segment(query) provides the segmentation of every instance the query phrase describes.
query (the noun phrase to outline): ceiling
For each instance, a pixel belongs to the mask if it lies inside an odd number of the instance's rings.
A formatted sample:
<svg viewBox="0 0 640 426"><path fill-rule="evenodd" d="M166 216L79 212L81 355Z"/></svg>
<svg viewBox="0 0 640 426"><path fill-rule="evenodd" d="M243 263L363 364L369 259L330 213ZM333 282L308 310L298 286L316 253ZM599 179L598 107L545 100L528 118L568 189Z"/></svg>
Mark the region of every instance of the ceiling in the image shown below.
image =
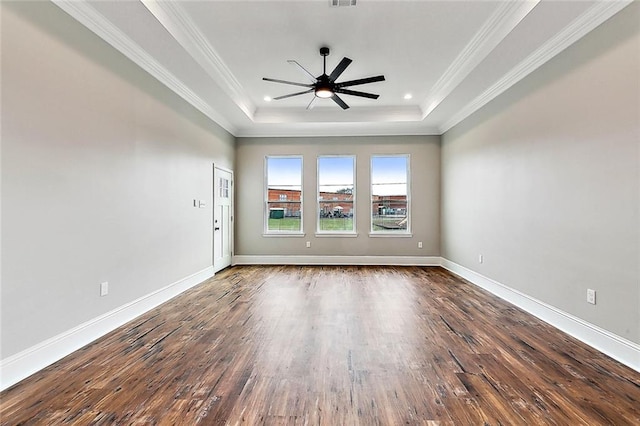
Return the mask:
<svg viewBox="0 0 640 426"><path fill-rule="evenodd" d="M355 6L332 6L332 0L246 1L52 0L60 7L235 136L293 136L442 134L629 4L631 0L611 1L450 1L358 0ZM265 77L306 83L305 76L286 60L295 60L316 76L322 74L322 59L318 49L326 45L332 50L327 59L328 74L345 56L354 60L337 81L345 81L383 74L387 81L358 86L353 89L379 94L378 100L341 95L350 108L344 111L330 99L316 99L313 110L306 108L314 95L310 93L281 100L264 100L305 89L261 80ZM354 0L333 0L342 3L349 3Z"/></svg>

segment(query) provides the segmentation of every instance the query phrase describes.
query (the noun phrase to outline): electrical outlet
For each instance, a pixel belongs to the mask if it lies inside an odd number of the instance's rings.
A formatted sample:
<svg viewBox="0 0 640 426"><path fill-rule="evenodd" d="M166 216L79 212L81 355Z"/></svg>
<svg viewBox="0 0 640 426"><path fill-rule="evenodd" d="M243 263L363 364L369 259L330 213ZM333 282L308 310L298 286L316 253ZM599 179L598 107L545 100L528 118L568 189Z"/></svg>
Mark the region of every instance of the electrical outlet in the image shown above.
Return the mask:
<svg viewBox="0 0 640 426"><path fill-rule="evenodd" d="M418 248L421 249L423 248L423 244L420 240L420 242L418 242Z"/></svg>
<svg viewBox="0 0 640 426"><path fill-rule="evenodd" d="M596 291L592 289L587 289L587 302L591 304L596 304Z"/></svg>
<svg viewBox="0 0 640 426"><path fill-rule="evenodd" d="M309 248L311 247L311 242L309 241L306 242L306 247Z"/></svg>
<svg viewBox="0 0 640 426"><path fill-rule="evenodd" d="M483 255L481 254L480 253L478 257L478 261L481 265L483 262Z"/></svg>
<svg viewBox="0 0 640 426"><path fill-rule="evenodd" d="M100 284L100 297L105 296L108 294L109 288L109 284L108 282L104 282Z"/></svg>

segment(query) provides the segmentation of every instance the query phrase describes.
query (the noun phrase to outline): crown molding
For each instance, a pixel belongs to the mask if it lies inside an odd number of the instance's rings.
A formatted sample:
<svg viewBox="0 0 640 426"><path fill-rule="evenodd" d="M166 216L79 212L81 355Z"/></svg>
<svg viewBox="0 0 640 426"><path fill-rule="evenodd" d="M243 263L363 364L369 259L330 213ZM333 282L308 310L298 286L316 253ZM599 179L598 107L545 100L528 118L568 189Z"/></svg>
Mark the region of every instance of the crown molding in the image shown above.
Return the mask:
<svg viewBox="0 0 640 426"><path fill-rule="evenodd" d="M421 106L423 120L477 67L538 4L540 0L530 0L515 2L502 2L496 10L483 25L433 86Z"/></svg>
<svg viewBox="0 0 640 426"><path fill-rule="evenodd" d="M582 14L560 32L550 39L512 69L500 79L449 119L440 128L440 133L443 134L501 94L555 56L630 4L634 0L621 0L617 1L602 1L597 3Z"/></svg>
<svg viewBox="0 0 640 426"><path fill-rule="evenodd" d="M249 119L253 120L256 108L240 83L210 43L197 25L177 2L160 2L153 0L140 0L144 6L170 34L226 93L245 114Z"/></svg>
<svg viewBox="0 0 640 426"><path fill-rule="evenodd" d="M324 107L315 107L312 112L305 109L289 107L283 107L257 108L254 120L255 123L289 123L293 122L304 123L347 123L352 122L356 123L373 122L421 122L420 109L416 106L363 107L343 110L336 106L328 106Z"/></svg>
<svg viewBox="0 0 640 426"><path fill-rule="evenodd" d="M190 89L179 79L153 58L150 54L131 39L85 1L63 0L51 0L57 6L97 35L178 95L233 135L237 130L230 122Z"/></svg>
<svg viewBox="0 0 640 426"><path fill-rule="evenodd" d="M375 114L376 119L357 123L364 115L364 110L356 115L336 117L328 113L319 118L304 117L305 110L287 118L282 116L285 111L268 109L260 110L250 101L242 86L206 39L200 30L177 2L158 2L150 0L141 0L142 4L205 71L212 79L248 117L251 124L240 128L234 124L121 30L84 0L51 0L60 8L116 49L201 112L234 136L322 136L345 135L443 134L472 114L609 18L630 4L633 0L598 1L570 24L440 125L428 126L423 121L490 53L537 4L539 0L502 3L474 36L431 89L425 103L411 111L401 108L391 108ZM303 122L294 122L303 118Z"/></svg>
<svg viewBox="0 0 640 426"><path fill-rule="evenodd" d="M440 135L438 127L426 126L420 122L407 123L391 122L372 122L366 123L350 122L335 122L328 126L327 123L301 123L294 122L286 124L274 123L254 123L250 126L240 128L236 137L340 137L395 136L415 136Z"/></svg>

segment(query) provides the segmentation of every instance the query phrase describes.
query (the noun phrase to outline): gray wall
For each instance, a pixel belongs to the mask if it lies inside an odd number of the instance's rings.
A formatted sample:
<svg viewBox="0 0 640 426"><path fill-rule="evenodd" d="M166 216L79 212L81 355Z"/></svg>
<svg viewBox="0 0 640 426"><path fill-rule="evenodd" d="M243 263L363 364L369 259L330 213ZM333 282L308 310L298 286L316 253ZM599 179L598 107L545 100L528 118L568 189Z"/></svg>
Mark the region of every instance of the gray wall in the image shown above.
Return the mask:
<svg viewBox="0 0 640 426"><path fill-rule="evenodd" d="M211 211L213 163L233 168L235 139L55 6L48 2L2 3L2 284L1 293L2 359L6 357L204 269L212 265ZM110 295L99 298L99 283L110 282ZM206 209L192 208L193 198L208 200Z"/></svg>
<svg viewBox="0 0 640 426"><path fill-rule="evenodd" d="M212 163L236 170L236 255L364 255L431 256L442 256L631 340L640 343L640 140L638 3L631 6L442 137L442 153L439 137L241 138L234 149L235 139L50 3L2 2L2 136L1 359L210 266L212 257L211 226ZM358 238L315 238L316 156L326 154L357 154L359 188L369 187L369 155L411 153L413 238L369 238L368 191L358 191ZM302 154L305 159L305 238L263 238L263 164L265 155ZM585 303L585 288L598 290L598 305ZM99 298L99 282L110 281L110 295ZM206 210L192 208L193 198L209 200ZM478 264L477 255L484 254L484 264Z"/></svg>
<svg viewBox="0 0 640 426"><path fill-rule="evenodd" d="M640 3L627 8L464 122L442 136L442 251L444 257L634 342L640 343L640 181ZM586 288L597 289L597 305L586 304ZM484 254L484 263L478 263L478 254Z"/></svg>
<svg viewBox="0 0 640 426"><path fill-rule="evenodd" d="M236 162L236 214L235 255L275 255L348 256L438 256L440 243L439 227L440 181L440 138L436 136L392 136L386 137L250 138L239 138L237 142ZM369 238L370 171L370 158L371 154L411 154L411 180L412 238ZM317 156L333 154L347 154L356 155L356 206L357 238L339 237L315 237L317 209L315 205L317 197ZM263 237L264 163L266 155L303 155L304 168L303 181L303 218L305 238L280 237ZM417 249L417 241L423 241L423 249ZM311 248L305 248L305 241L311 241Z"/></svg>

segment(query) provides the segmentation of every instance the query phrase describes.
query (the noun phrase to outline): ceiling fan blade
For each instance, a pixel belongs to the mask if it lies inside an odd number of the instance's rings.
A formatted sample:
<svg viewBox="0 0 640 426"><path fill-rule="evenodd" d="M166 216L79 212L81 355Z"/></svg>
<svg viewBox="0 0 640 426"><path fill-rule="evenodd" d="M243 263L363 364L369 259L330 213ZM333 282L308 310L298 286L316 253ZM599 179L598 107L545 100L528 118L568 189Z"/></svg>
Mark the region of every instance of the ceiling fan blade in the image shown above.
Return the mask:
<svg viewBox="0 0 640 426"><path fill-rule="evenodd" d="M345 56L329 76L329 81L334 82L344 71L350 64L353 61Z"/></svg>
<svg viewBox="0 0 640 426"><path fill-rule="evenodd" d="M304 91L290 94L277 97L274 97L273 100L279 100L287 98L304 94L313 92L314 90L315 89L311 89Z"/></svg>
<svg viewBox="0 0 640 426"><path fill-rule="evenodd" d="M334 93L334 95L330 98L336 103L344 110L348 109L349 107L338 95Z"/></svg>
<svg viewBox="0 0 640 426"><path fill-rule="evenodd" d="M383 75L379 75L379 76L372 77L354 80L347 81L345 82L335 83L335 87L340 88L344 87L364 84L376 82L381 81L385 81L385 79Z"/></svg>
<svg viewBox="0 0 640 426"><path fill-rule="evenodd" d="M338 88L334 90L337 93L345 94L349 95L362 97L374 99L378 99L379 95L364 92L356 91L345 89Z"/></svg>
<svg viewBox="0 0 640 426"><path fill-rule="evenodd" d="M305 87L313 87L313 84L301 83L294 82L282 80L267 78L263 78L264 81L276 82L277 83L287 84Z"/></svg>
<svg viewBox="0 0 640 426"><path fill-rule="evenodd" d="M316 100L316 96L314 95L311 100L306 109L309 110L313 109L315 100Z"/></svg>
<svg viewBox="0 0 640 426"><path fill-rule="evenodd" d="M287 62L290 64L294 65L297 69L301 71L310 82L315 83L318 79L312 74L296 61L294 60L288 60Z"/></svg>

